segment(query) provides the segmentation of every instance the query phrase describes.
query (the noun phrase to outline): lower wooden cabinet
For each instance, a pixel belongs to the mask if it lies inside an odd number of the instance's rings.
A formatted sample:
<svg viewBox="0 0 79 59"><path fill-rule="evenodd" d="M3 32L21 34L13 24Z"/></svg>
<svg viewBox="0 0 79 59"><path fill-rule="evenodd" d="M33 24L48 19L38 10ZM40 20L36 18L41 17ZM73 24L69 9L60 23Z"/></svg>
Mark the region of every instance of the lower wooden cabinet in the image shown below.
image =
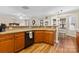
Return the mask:
<svg viewBox="0 0 79 59"><path fill-rule="evenodd" d="M77 49L79 53L79 32L77 32L76 37Z"/></svg>
<svg viewBox="0 0 79 59"><path fill-rule="evenodd" d="M1 36L0 39L0 53L9 53L10 51L10 53L13 52L14 52L14 35L12 34L7 34L3 35L0 35Z"/></svg>
<svg viewBox="0 0 79 59"><path fill-rule="evenodd" d="M35 43L39 43L43 42L43 38L44 34L43 36L44 32L42 31L35 31L34 34L34 41Z"/></svg>
<svg viewBox="0 0 79 59"><path fill-rule="evenodd" d="M24 48L25 44L24 41L25 43L25 33L23 32L17 32L19 33L6 34L4 34L0 35L0 53L6 53L11 52L9 53L13 52L16 52Z"/></svg>
<svg viewBox="0 0 79 59"><path fill-rule="evenodd" d="M55 39L55 35L56 36L54 31L45 31L44 34L44 40L43 41L50 44L54 44Z"/></svg>
<svg viewBox="0 0 79 59"><path fill-rule="evenodd" d="M23 32L18 32L20 33L15 33L15 41L14 39L15 45L15 52L16 52L24 48L25 44L25 33Z"/></svg>
<svg viewBox="0 0 79 59"><path fill-rule="evenodd" d="M37 43L43 42L54 45L55 38L56 36L56 32L54 31L49 31L45 30L47 31L43 30L44 31L40 30L42 31L35 31L34 37L34 41Z"/></svg>
<svg viewBox="0 0 79 59"><path fill-rule="evenodd" d="M0 52L4 53L3 52L5 53L10 52L15 52L19 51L25 47L25 32L16 32L18 33L7 34L3 34L1 35L0 33ZM44 43L54 44L55 38L56 34L55 36L55 31L50 31L41 30L37 31L34 31L34 41L37 43L46 42ZM79 48L79 35L77 39L78 46Z"/></svg>
<svg viewBox="0 0 79 59"><path fill-rule="evenodd" d="M14 52L14 40L12 39L10 40L8 40L0 42L0 54L1 52L4 53L2 52L7 53L10 52L8 53Z"/></svg>

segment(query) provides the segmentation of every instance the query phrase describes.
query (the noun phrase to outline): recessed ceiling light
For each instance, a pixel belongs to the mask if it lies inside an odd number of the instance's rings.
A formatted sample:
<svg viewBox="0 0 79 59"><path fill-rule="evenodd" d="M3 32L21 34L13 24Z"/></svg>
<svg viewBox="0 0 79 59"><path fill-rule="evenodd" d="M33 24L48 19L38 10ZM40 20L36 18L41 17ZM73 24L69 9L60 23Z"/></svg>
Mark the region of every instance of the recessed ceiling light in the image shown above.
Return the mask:
<svg viewBox="0 0 79 59"><path fill-rule="evenodd" d="M22 6L23 9L29 9L29 7L27 6Z"/></svg>

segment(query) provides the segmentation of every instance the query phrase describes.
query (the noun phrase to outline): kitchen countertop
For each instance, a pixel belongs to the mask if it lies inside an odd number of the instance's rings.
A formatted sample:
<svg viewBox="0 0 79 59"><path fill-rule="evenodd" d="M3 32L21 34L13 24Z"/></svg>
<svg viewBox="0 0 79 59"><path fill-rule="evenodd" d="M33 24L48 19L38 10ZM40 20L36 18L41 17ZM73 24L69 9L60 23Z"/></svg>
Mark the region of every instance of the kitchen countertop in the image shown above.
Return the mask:
<svg viewBox="0 0 79 59"><path fill-rule="evenodd" d="M9 30L11 29L9 29L3 32L0 32L0 34L6 34L19 32L31 31L36 30L45 30L52 31L56 31L56 29L54 28L18 28L14 29Z"/></svg>

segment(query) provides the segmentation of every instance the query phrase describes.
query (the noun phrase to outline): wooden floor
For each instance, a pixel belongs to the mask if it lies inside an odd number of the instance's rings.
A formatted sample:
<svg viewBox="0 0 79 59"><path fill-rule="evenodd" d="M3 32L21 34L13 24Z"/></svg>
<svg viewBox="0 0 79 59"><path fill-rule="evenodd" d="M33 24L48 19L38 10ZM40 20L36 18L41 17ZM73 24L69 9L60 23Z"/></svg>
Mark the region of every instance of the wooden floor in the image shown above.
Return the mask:
<svg viewBox="0 0 79 59"><path fill-rule="evenodd" d="M36 43L29 47L19 52L20 53L76 53L77 51L75 42L73 41L74 39L70 37L68 37L59 41L61 42L59 44L55 44L54 46L44 43Z"/></svg>

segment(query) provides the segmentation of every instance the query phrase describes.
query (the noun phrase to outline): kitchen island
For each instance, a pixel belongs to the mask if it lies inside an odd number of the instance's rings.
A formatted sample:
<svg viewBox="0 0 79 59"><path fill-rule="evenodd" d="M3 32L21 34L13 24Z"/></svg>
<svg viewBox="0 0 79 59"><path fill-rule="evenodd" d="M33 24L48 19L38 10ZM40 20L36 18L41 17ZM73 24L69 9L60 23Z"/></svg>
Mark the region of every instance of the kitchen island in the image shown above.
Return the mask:
<svg viewBox="0 0 79 59"><path fill-rule="evenodd" d="M34 32L34 43L42 43L40 42L49 44L54 45L56 38L56 29L52 28L19 28L17 29L6 30L5 32L0 32L0 52L4 53L2 52L6 53L4 52L11 52L9 53L13 52L17 52L25 48L25 32L31 32L29 31ZM27 44L27 43L26 42L26 44ZM27 48L28 48L28 47L27 46Z"/></svg>

